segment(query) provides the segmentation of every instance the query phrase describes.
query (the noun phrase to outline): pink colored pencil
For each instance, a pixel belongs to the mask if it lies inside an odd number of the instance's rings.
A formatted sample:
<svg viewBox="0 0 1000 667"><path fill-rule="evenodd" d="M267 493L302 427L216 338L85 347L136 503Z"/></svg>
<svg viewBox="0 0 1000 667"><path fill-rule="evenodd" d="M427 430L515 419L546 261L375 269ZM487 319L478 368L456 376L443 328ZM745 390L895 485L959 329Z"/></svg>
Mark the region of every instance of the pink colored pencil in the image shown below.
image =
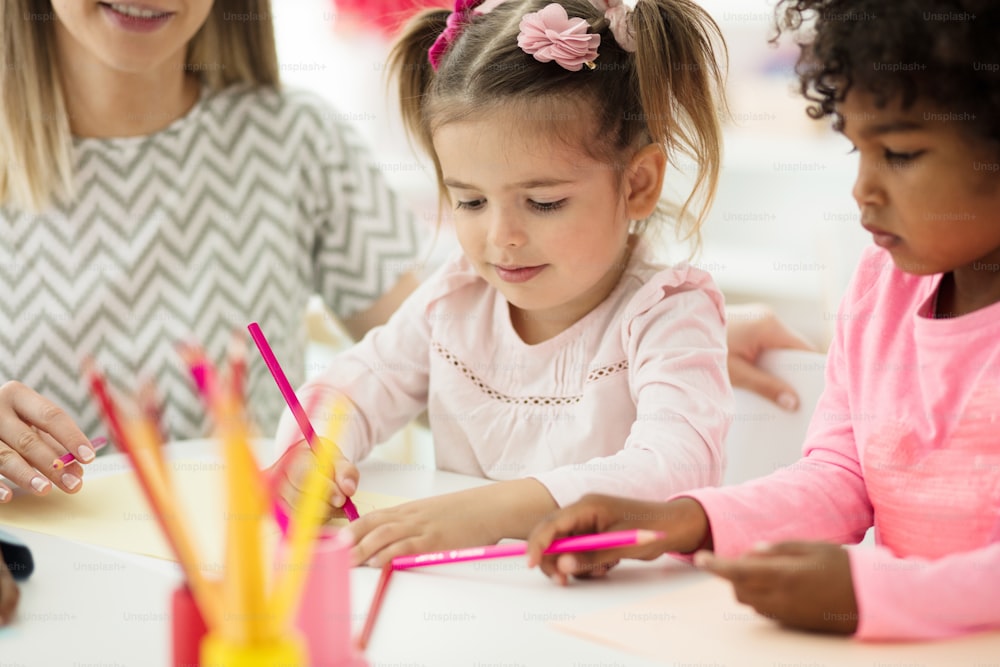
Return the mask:
<svg viewBox="0 0 1000 667"><path fill-rule="evenodd" d="M70 453L67 453L55 459L52 465L53 469L58 470L62 469L67 465L78 460L74 454ZM101 450L108 443L107 438L101 436L91 440L91 444L95 452Z"/></svg>
<svg viewBox="0 0 1000 667"><path fill-rule="evenodd" d="M381 573L372 602L369 609L363 629L357 641L357 646L362 651L366 649L381 607L382 601L392 573L395 569L391 562L384 566Z"/></svg>
<svg viewBox="0 0 1000 667"><path fill-rule="evenodd" d="M524 555L527 551L527 542L498 545L492 545L397 557L392 560L392 567L396 570L433 565ZM644 545L665 537L665 533L648 530L627 530L614 532L568 537L555 540L544 552L549 554L601 550L627 546Z"/></svg>
<svg viewBox="0 0 1000 667"><path fill-rule="evenodd" d="M279 389L286 403L290 409L311 449L315 450L318 444L318 437L293 389L287 379L271 348L258 324L254 322L248 325L248 329ZM349 521L353 521L359 518L359 514L352 500L348 496L342 508ZM283 509L276 505L275 512L283 512Z"/></svg>

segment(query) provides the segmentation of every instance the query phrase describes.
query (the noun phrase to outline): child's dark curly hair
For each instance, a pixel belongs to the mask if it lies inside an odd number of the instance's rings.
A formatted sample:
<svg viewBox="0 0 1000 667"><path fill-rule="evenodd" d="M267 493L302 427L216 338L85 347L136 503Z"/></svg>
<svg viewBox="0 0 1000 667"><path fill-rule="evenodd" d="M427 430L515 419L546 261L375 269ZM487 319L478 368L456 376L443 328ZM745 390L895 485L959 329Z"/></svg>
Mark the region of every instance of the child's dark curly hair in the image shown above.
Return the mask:
<svg viewBox="0 0 1000 667"><path fill-rule="evenodd" d="M839 130L844 122L835 107L852 88L872 94L880 108L891 102L908 109L918 100L964 121L960 127L970 138L984 140L1000 146L1000 4L996 0L779 0L775 11L777 31L800 33L802 50L796 69L804 96L815 104L808 111L814 119L832 115Z"/></svg>

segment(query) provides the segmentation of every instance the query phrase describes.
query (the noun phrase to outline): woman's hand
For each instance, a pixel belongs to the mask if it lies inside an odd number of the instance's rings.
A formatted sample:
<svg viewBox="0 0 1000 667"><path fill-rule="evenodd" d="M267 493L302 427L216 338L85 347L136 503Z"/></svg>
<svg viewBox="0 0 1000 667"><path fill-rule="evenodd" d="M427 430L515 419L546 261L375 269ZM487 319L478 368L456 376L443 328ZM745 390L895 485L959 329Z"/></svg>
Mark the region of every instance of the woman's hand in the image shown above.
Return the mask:
<svg viewBox="0 0 1000 667"><path fill-rule="evenodd" d="M789 349L814 350L812 346L801 337L789 329L778 319L770 308L761 304L748 304L727 307L728 368L732 386L747 389L763 396L786 410L793 411L799 407L799 398L792 387L782 380L759 369L756 364L761 353L771 349Z"/></svg>
<svg viewBox="0 0 1000 667"><path fill-rule="evenodd" d="M523 538L540 518L556 507L555 502L542 484L532 478L494 483L490 485L415 501L370 513L351 523L348 528L354 537L353 565L365 563L380 567L395 557L441 550L494 544L503 538Z"/></svg>
<svg viewBox="0 0 1000 667"><path fill-rule="evenodd" d="M19 599L19 590L3 559L0 557L0 626L8 624L11 620L15 612Z"/></svg>
<svg viewBox="0 0 1000 667"><path fill-rule="evenodd" d="M738 601L751 606L759 613L792 628L850 635L857 630L858 610L855 597L848 553L842 546L820 542L785 542L758 548L738 558L724 559L707 552L699 552L694 559L698 567L731 581Z"/></svg>
<svg viewBox="0 0 1000 667"><path fill-rule="evenodd" d="M19 382L10 381L0 386L0 474L19 486L41 496L49 493L53 485L67 493L75 493L81 489L83 469L79 462L73 462L58 470L52 468L54 460L70 451L85 464L95 459L95 451L89 440L65 412L49 400ZM0 481L0 503L7 502L13 497L12 488Z"/></svg>
<svg viewBox="0 0 1000 667"><path fill-rule="evenodd" d="M269 479L273 493L289 507L294 508L299 502L307 473L317 465L317 459L305 441L300 441L287 450L265 473ZM328 517L344 517L342 508L348 498L354 494L358 487L359 473L357 469L350 461L341 457L335 463L334 479L325 479L324 497L328 499L329 506Z"/></svg>
<svg viewBox="0 0 1000 667"><path fill-rule="evenodd" d="M669 502L655 502L601 495L587 495L576 503L554 513L538 524L531 533L528 546L529 566L540 565L542 571L561 584L566 584L569 576L584 577L603 576L623 558L652 560L669 551L685 553L706 545L710 540L708 520L700 504L690 498L679 498ZM543 552L555 539L575 535L607 532L634 529L645 529L663 531L667 538L647 545L559 555L544 555Z"/></svg>

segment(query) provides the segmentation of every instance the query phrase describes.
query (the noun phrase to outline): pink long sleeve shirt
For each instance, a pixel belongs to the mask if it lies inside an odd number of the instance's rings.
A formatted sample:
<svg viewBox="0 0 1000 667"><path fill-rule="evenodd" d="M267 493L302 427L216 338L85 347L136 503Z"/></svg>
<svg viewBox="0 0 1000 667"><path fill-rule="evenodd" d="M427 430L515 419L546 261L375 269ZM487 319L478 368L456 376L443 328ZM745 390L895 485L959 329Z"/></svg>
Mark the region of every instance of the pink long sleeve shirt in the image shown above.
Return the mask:
<svg viewBox="0 0 1000 667"><path fill-rule="evenodd" d="M951 319L933 319L932 306L941 275L917 276L898 271L886 251L874 247L865 253L839 311L837 333L827 361L826 389L813 416L804 447L804 458L790 467L744 485L688 493L705 507L711 523L716 553L723 555L741 554L759 540L810 539L855 543L874 521L877 547L849 549L851 569L859 610L859 639L907 639L943 637L1000 626L1000 303Z"/></svg>
<svg viewBox="0 0 1000 667"><path fill-rule="evenodd" d="M562 333L537 345L524 344L512 326L506 299L477 275L465 258L456 255L425 282L384 326L374 329L358 344L335 359L327 373L299 390L304 405L328 405L336 393L346 394L357 409L339 440L347 458L357 461L427 408L438 469L498 480L535 477L562 506L591 491L654 498L662 497L664 487L676 491L719 483L732 399L727 377L723 298L707 273L686 265L668 269L653 263L640 243L618 285L600 305ZM279 446L302 438L287 412L275 438ZM326 422L320 410L312 419L318 430Z"/></svg>

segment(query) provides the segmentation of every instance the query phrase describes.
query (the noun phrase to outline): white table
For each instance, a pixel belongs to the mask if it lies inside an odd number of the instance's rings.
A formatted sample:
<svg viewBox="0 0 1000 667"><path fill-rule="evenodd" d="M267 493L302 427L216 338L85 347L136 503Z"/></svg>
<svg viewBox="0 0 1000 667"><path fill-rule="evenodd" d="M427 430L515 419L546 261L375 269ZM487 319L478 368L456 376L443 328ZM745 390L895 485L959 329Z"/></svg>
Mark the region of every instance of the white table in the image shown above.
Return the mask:
<svg viewBox="0 0 1000 667"><path fill-rule="evenodd" d="M662 576L668 561L653 565L636 563L621 567L614 573L615 585L579 582L566 589L554 585L537 571L528 571L520 558L451 565L394 573L366 654L371 666L522 666L655 665L621 651L579 639L550 627L548 622L647 597L670 587L675 579ZM66 666L71 667L154 667L170 664L169 595L181 577L173 563L116 552L28 531L5 528L25 539L37 562L34 576L21 584L22 595L17 620L11 627L0 629L0 667ZM414 498L482 485L484 480L419 467L372 460L361 464L362 486L369 491ZM353 625L357 634L362 626L380 573L377 569L360 567L351 571ZM87 476L120 473L124 468L120 455L102 457L88 468ZM171 456L186 459L204 446L183 443ZM681 576L703 576L693 571ZM15 505L2 510L16 511Z"/></svg>
<svg viewBox="0 0 1000 667"><path fill-rule="evenodd" d="M452 665L478 667L612 667L696 664L703 666L787 665L832 666L842 663L824 657L831 641L800 633L776 631L754 648L754 660L732 654L723 638L732 636L732 618L699 623L693 631L699 661L655 662L616 648L576 637L550 626L550 621L562 621L676 592L707 577L667 557L651 563L628 562L613 570L606 581L578 581L563 589L524 567L522 559L479 561L394 573L366 657L372 667L446 667ZM169 596L181 577L175 564L107 550L27 531L12 529L30 545L36 561L36 574L22 586L22 599L16 623L0 630L0 667L157 667L171 665ZM929 648L849 645L850 665L904 665L978 667L999 664L1000 637L1000 633L966 646L933 645ZM370 491L413 498L469 488L485 481L426 468L372 460L361 464L362 487ZM362 627L380 571L370 568L355 568L351 574L354 635ZM87 476L121 473L127 467L114 455L91 464ZM171 451L171 457L187 459L207 451L203 443L183 443ZM774 660L775 650L793 658ZM745 612L728 616L753 617L748 607Z"/></svg>

